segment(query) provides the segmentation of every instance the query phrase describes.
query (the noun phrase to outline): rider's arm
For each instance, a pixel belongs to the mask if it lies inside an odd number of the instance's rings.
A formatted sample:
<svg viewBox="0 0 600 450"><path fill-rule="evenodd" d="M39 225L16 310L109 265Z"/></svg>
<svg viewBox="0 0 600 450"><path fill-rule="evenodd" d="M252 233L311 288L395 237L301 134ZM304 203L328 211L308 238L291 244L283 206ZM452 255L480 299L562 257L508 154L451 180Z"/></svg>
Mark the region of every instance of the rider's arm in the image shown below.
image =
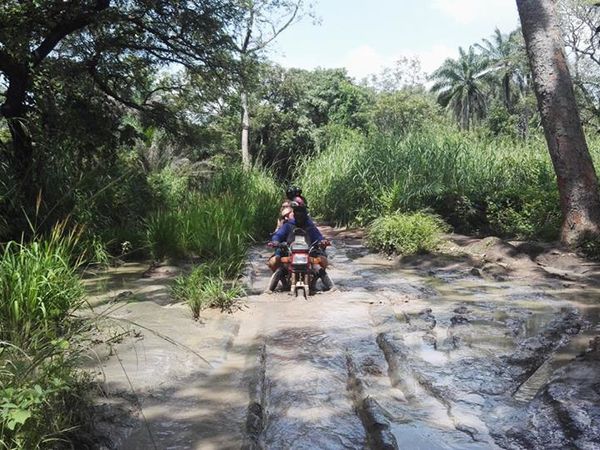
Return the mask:
<svg viewBox="0 0 600 450"><path fill-rule="evenodd" d="M288 222L287 222L281 226L271 237L271 241L278 242L282 242L286 241L292 225Z"/></svg>

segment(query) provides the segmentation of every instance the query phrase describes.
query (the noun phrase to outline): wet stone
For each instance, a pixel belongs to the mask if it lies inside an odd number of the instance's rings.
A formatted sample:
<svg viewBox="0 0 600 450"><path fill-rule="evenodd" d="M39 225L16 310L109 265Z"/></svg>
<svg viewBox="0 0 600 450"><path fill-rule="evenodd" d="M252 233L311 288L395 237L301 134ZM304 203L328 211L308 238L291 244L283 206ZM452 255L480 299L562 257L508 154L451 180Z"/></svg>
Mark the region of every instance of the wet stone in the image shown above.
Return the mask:
<svg viewBox="0 0 600 450"><path fill-rule="evenodd" d="M450 318L451 325L452 327L457 326L463 325L467 325L470 323L469 319L462 315L455 315Z"/></svg>
<svg viewBox="0 0 600 450"><path fill-rule="evenodd" d="M464 315L470 313L470 309L463 305L454 309L454 313Z"/></svg>

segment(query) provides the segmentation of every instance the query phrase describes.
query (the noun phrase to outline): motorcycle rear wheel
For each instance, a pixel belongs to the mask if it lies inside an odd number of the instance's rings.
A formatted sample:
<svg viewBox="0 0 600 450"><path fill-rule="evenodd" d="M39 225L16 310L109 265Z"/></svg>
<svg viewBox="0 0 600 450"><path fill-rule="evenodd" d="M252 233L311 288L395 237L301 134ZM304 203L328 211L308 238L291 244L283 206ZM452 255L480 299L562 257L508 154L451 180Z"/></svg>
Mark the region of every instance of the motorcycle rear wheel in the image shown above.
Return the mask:
<svg viewBox="0 0 600 450"><path fill-rule="evenodd" d="M275 270L272 275L269 282L269 287L267 288L271 291L275 291L280 280L281 282L282 280L282 271L279 267L279 269Z"/></svg>

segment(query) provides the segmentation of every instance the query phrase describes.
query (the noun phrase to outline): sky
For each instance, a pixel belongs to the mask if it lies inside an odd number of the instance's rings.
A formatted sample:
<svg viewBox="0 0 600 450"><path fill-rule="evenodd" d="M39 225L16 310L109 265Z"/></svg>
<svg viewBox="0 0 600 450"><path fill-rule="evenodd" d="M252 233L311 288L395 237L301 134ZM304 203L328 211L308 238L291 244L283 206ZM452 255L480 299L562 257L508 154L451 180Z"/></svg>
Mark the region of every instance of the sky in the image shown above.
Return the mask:
<svg viewBox="0 0 600 450"><path fill-rule="evenodd" d="M307 69L345 67L350 75L360 80L367 75L378 72L384 67L391 67L401 56L418 56L426 73L435 70L446 58L458 56L458 46L467 47L492 35L496 27L506 33L516 29L519 23L515 0L316 0L313 10L320 24L307 17L296 23L282 33L273 44L269 58L285 67L294 67Z"/></svg>

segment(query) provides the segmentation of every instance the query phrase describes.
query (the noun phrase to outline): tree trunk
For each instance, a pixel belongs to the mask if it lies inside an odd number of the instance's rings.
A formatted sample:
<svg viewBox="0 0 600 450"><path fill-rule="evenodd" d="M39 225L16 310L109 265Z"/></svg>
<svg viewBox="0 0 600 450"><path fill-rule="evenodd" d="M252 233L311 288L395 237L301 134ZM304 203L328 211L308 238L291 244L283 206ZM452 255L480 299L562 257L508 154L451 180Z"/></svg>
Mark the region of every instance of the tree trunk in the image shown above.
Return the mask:
<svg viewBox="0 0 600 450"><path fill-rule="evenodd" d="M530 63L533 75L534 87L547 143L557 177L563 221L561 232L561 241L568 245L576 245L587 237L600 235L600 198L597 178L584 135L575 99L572 81L567 64L553 0L517 0L518 8Z"/></svg>
<svg viewBox="0 0 600 450"><path fill-rule="evenodd" d="M503 91L505 103L505 105L508 111L512 113L511 97L510 88L510 77L508 73L506 73L503 78Z"/></svg>
<svg viewBox="0 0 600 450"><path fill-rule="evenodd" d="M15 174L15 178L19 184L19 189L24 195L24 200L29 206L35 203L36 191L33 174L33 145L27 125L26 120L27 109L25 104L27 92L30 85L30 76L25 67L13 66L4 102L0 107L0 113L6 119L11 136L12 144L11 164Z"/></svg>
<svg viewBox="0 0 600 450"><path fill-rule="evenodd" d="M242 91L241 96L242 118L241 148L243 168L246 170L250 170L251 166L251 160L249 150L249 132L250 124L248 102L247 93Z"/></svg>

